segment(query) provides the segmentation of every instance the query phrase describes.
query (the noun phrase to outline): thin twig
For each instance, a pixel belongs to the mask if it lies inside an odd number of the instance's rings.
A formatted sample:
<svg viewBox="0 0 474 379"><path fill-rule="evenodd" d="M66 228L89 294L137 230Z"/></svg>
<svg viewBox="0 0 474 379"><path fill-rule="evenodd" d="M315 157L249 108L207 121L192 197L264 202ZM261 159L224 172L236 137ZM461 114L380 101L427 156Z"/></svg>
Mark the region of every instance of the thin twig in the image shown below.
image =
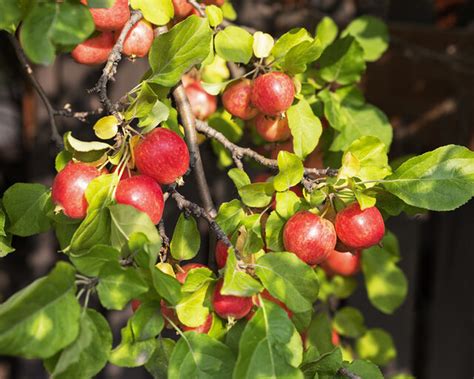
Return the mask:
<svg viewBox="0 0 474 379"><path fill-rule="evenodd" d="M106 64L103 69L102 74L95 87L89 91L98 93L101 102L107 111L109 113L117 116L117 111L116 107L108 97L107 92L107 84L109 80L112 80L116 72L118 63L119 63L122 57L122 51L124 42L126 37L133 26L140 21L144 17L140 11L133 11L131 17L123 28L109 56Z"/></svg>
<svg viewBox="0 0 474 379"><path fill-rule="evenodd" d="M203 17L206 15L205 10L206 6L203 4L198 3L196 0L188 0L188 3L192 5L198 12L201 17Z"/></svg>
<svg viewBox="0 0 474 379"><path fill-rule="evenodd" d="M27 77L33 86L40 97L45 107L46 107L49 119L51 131L51 139L56 145L60 149L63 145L63 141L61 136L59 133L55 120L55 112L43 88L34 75L32 68L17 38L13 35L9 34L8 37L13 46L18 59L21 63L25 72Z"/></svg>
<svg viewBox="0 0 474 379"><path fill-rule="evenodd" d="M63 108L65 109L54 110L55 117L56 116L65 117L78 119L79 121L86 122L88 117L96 116L102 114L103 112L103 108L99 108L95 110L89 111L73 111L68 105Z"/></svg>
<svg viewBox="0 0 474 379"><path fill-rule="evenodd" d="M338 374L346 377L352 379L362 379L360 376L350 371L346 368L341 368L338 370Z"/></svg>
<svg viewBox="0 0 474 379"><path fill-rule="evenodd" d="M158 230L162 240L162 246L161 248L162 258L164 262L166 260L169 249L170 242L169 238L166 233L165 226L163 218L158 224Z"/></svg>
<svg viewBox="0 0 474 379"><path fill-rule="evenodd" d="M211 127L205 122L196 120L196 130L202 133L208 137L213 138L219 142L230 152L232 156L241 159L245 157L251 158L262 165L272 169L278 169L278 164L277 160L267 158L259 154L252 149L239 146L230 141L221 133ZM324 169L310 168L305 168L304 171L305 175L310 176L322 177L325 176L337 176L338 171L336 169L328 168Z"/></svg>

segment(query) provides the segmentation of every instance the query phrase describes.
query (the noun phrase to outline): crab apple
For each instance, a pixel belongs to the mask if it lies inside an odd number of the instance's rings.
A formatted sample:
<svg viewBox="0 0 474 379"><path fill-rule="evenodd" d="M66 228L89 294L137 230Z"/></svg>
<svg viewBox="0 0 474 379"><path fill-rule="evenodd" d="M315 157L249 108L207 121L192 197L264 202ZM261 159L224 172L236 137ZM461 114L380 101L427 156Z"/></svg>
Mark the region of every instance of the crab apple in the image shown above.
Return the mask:
<svg viewBox="0 0 474 379"><path fill-rule="evenodd" d="M249 79L243 79L228 85L222 96L223 107L234 116L238 117L243 120L249 120L257 115L258 111L251 103L252 83Z"/></svg>
<svg viewBox="0 0 474 379"><path fill-rule="evenodd" d="M262 75L256 78L253 84L252 94L251 98L253 105L259 109L263 113L267 115L278 115L286 111L291 105L294 99L295 93L295 88L292 79L286 74L279 72L271 72Z"/></svg>
<svg viewBox="0 0 474 379"><path fill-rule="evenodd" d="M282 141L286 140L291 136L291 132L288 124L288 120L285 116L284 118L269 116L263 114L259 114L255 119L255 128L258 133L265 141L272 142Z"/></svg>
<svg viewBox="0 0 474 379"><path fill-rule="evenodd" d="M235 319L240 319L246 316L250 311L253 305L252 298L250 297L241 297L229 295L222 295L221 290L223 283L222 279L217 282L215 287L212 299L212 304L215 311L220 317L225 318L232 317Z"/></svg>
<svg viewBox="0 0 474 379"><path fill-rule="evenodd" d="M125 39L123 45L123 49L122 51L125 55L130 56L142 57L146 56L152 45L154 38L154 32L152 27L150 23L144 20L141 20L130 30Z"/></svg>
<svg viewBox="0 0 474 379"><path fill-rule="evenodd" d="M199 263L190 263L181 267L182 271L176 273L176 279L182 284L184 284L190 270L197 268L204 268L208 267L204 265Z"/></svg>
<svg viewBox="0 0 474 379"><path fill-rule="evenodd" d="M140 173L151 177L161 184L170 184L176 181L180 177L185 174L189 167L190 158L188 149L183 139L176 133L170 130L163 128L156 128L137 144L134 150L135 161L137 169Z"/></svg>
<svg viewBox="0 0 474 379"><path fill-rule="evenodd" d="M108 8L90 8L91 13L97 30L102 31L116 31L121 29L126 24L130 17L130 11L129 7L128 0L116 0L112 7ZM87 0L81 0L81 3L87 5Z"/></svg>
<svg viewBox="0 0 474 379"><path fill-rule="evenodd" d="M88 204L85 195L86 188L93 179L101 175L101 172L94 167L81 163L69 162L56 176L52 185L52 199L55 204L61 207L65 215L71 218L77 219L81 219L86 216Z"/></svg>
<svg viewBox="0 0 474 379"><path fill-rule="evenodd" d="M228 247L223 241L219 240L216 242L215 255L216 262L218 269L222 269L226 265L228 254Z"/></svg>
<svg viewBox="0 0 474 379"><path fill-rule="evenodd" d="M308 211L300 211L293 215L286 223L283 230L283 242L286 250L295 254L306 263L310 265L317 264L325 260L329 253L334 249L337 239L333 224L329 221L314 214Z"/></svg>
<svg viewBox="0 0 474 379"><path fill-rule="evenodd" d="M337 213L335 221L335 225L337 236L345 245L351 249L363 249L378 244L384 236L385 230L384 220L379 210L375 207L371 207L361 210L359 203L354 203Z"/></svg>
<svg viewBox="0 0 474 379"><path fill-rule="evenodd" d="M185 91L191 106L192 111L195 117L201 120L205 120L216 111L217 107L217 99L215 96L211 95L206 92L198 81L194 81L185 87Z"/></svg>
<svg viewBox="0 0 474 379"><path fill-rule="evenodd" d="M186 0L172 0L174 9L174 16L179 20L185 19L187 17L193 13L194 7Z"/></svg>
<svg viewBox="0 0 474 379"><path fill-rule="evenodd" d="M201 325L197 327L189 327L185 325L182 326L182 330L185 331L193 331L197 333L206 334L208 333L211 328L213 320L212 314L209 314L204 323Z"/></svg>
<svg viewBox="0 0 474 379"><path fill-rule="evenodd" d="M293 314L293 312L287 307L285 303L274 297L267 291L269 290L264 289L260 294L263 298L276 304L282 308L288 315L289 318L292 318ZM257 296L256 301L256 305L260 307L260 302Z"/></svg>
<svg viewBox="0 0 474 379"><path fill-rule="evenodd" d="M111 51L112 51L114 44L114 37L112 32L104 32L79 44L72 50L71 55L74 60L78 63L86 65L98 65L106 62Z"/></svg>
<svg viewBox="0 0 474 379"><path fill-rule="evenodd" d="M117 203L130 205L147 214L155 225L160 221L163 213L164 205L163 193L160 186L156 181L149 177L144 175L138 175L126 179L120 180L117 187L115 196Z"/></svg>
<svg viewBox="0 0 474 379"><path fill-rule="evenodd" d="M340 337L336 331L334 330L332 330L331 337L331 341L334 346L336 346L340 345Z"/></svg>
<svg viewBox="0 0 474 379"><path fill-rule="evenodd" d="M341 252L334 249L328 256L325 261L320 263L321 268L330 276L336 275L347 276L351 276L359 272L360 268L360 264L361 254L358 250L354 255L350 252Z"/></svg>

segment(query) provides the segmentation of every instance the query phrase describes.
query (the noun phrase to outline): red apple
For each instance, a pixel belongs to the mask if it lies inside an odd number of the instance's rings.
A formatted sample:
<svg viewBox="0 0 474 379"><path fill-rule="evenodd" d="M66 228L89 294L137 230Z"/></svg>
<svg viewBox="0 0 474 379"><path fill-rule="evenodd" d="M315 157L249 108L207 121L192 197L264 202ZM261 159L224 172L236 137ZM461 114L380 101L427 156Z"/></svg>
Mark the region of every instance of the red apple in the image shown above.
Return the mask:
<svg viewBox="0 0 474 379"><path fill-rule="evenodd" d="M212 314L209 314L205 322L201 325L197 327L189 327L185 325L182 326L182 330L185 331L193 331L198 333L207 334L211 328L213 320Z"/></svg>
<svg viewBox="0 0 474 379"><path fill-rule="evenodd" d="M225 318L232 317L235 319L240 319L246 316L250 311L253 305L252 298L250 297L242 297L227 295L223 295L220 293L223 283L222 279L217 282L215 287L212 299L212 304L215 311L220 317Z"/></svg>
<svg viewBox="0 0 474 379"><path fill-rule="evenodd" d="M336 250L331 251L326 260L320 263L321 268L325 271L327 275L332 276L334 275L351 276L359 272L360 268L360 264L361 254L358 250L354 255L350 252L340 252Z"/></svg>
<svg viewBox="0 0 474 379"><path fill-rule="evenodd" d="M132 311L134 312L138 309L141 304L140 300L136 299L133 299L131 302Z"/></svg>
<svg viewBox="0 0 474 379"><path fill-rule="evenodd" d="M189 4L187 0L172 0L174 8L174 16L179 20L185 19L187 17L193 13L194 7L190 4Z"/></svg>
<svg viewBox="0 0 474 379"><path fill-rule="evenodd" d="M164 205L163 193L160 186L156 181L149 177L144 175L138 175L120 181L117 187L115 197L118 204L127 204L132 206L148 215L154 224L157 224L161 219L163 213Z"/></svg>
<svg viewBox="0 0 474 379"><path fill-rule="evenodd" d="M173 131L161 127L155 129L144 137L145 138L138 143L134 150L135 161L138 171L143 174L151 177L161 184L170 184L176 181L177 179L185 174L189 167L190 158L188 149L183 139Z"/></svg>
<svg viewBox="0 0 474 379"><path fill-rule="evenodd" d="M287 307L285 303L274 297L267 291L269 290L264 289L260 294L263 298L276 304L282 308L287 313L289 318L292 318L293 314L291 310ZM255 302L258 307L260 307L260 302L257 296Z"/></svg>
<svg viewBox="0 0 474 379"><path fill-rule="evenodd" d="M337 239L333 224L329 221L314 214L308 211L300 211L293 215L286 223L283 230L283 242L286 250L296 254L302 260L310 265L318 264L326 259L330 252L334 249Z"/></svg>
<svg viewBox="0 0 474 379"><path fill-rule="evenodd" d="M152 45L154 38L154 32L152 27L150 23L144 20L140 20L130 31L124 41L123 48L123 53L128 56L142 57L146 56Z"/></svg>
<svg viewBox="0 0 474 379"><path fill-rule="evenodd" d="M180 268L184 271L178 271L176 274L176 279L182 284L184 284L190 270L197 268L203 268L208 267L204 265L199 263L190 263L185 265L184 265Z"/></svg>
<svg viewBox="0 0 474 379"><path fill-rule="evenodd" d="M176 313L174 309L172 308L162 299L160 303L160 310L164 318L165 316L165 325L168 327L172 327L170 323L169 323L167 319L168 319L172 322L177 326L180 324L179 320Z"/></svg>
<svg viewBox="0 0 474 379"><path fill-rule="evenodd" d="M117 31L123 28L123 27L129 19L131 14L129 7L128 0L116 0L112 7L108 8L90 8L91 13L97 30L102 31ZM87 0L81 0L81 3L87 5Z"/></svg>
<svg viewBox="0 0 474 379"><path fill-rule="evenodd" d="M241 79L241 80L231 83L225 90L222 96L223 107L234 116L241 118L243 120L249 120L257 115L258 111L251 103L252 83L249 79Z"/></svg>
<svg viewBox="0 0 474 379"><path fill-rule="evenodd" d="M291 105L294 99L295 93L295 88L292 79L286 74L279 72L272 72L259 76L254 82L252 92L252 104L256 107L263 113L267 115L279 115L287 110Z"/></svg>
<svg viewBox="0 0 474 379"><path fill-rule="evenodd" d="M332 330L331 339L332 344L335 346L341 345L340 344L340 338L338 334L335 330Z"/></svg>
<svg viewBox="0 0 474 379"><path fill-rule="evenodd" d="M193 113L196 118L201 120L205 120L216 111L217 107L217 98L214 96L209 94L204 90L199 82L195 81L185 86L185 91L191 106Z"/></svg>
<svg viewBox="0 0 474 379"><path fill-rule="evenodd" d="M71 53L72 58L78 63L88 65L95 65L102 64L106 62L112 49L114 45L114 40L113 33L109 32L104 32L81 43L74 48Z"/></svg>
<svg viewBox="0 0 474 379"><path fill-rule="evenodd" d="M283 141L287 139L291 136L291 132L288 124L288 120L286 117L282 118L279 116L274 117L272 116L268 116L263 114L259 114L255 119L255 124L256 130L261 137L268 142L272 142Z"/></svg>
<svg viewBox="0 0 474 379"><path fill-rule="evenodd" d="M125 167L122 172L121 176L120 176L119 180L124 180L132 177L136 175L137 174L129 169L130 168ZM116 166L112 169L112 173L113 173L117 172L118 166Z"/></svg>
<svg viewBox="0 0 474 379"><path fill-rule="evenodd" d="M216 262L218 269L223 269L221 268L225 267L228 255L228 247L225 243L220 240L218 240L216 244L215 255Z"/></svg>
<svg viewBox="0 0 474 379"><path fill-rule="evenodd" d="M371 207L361 211L359 203L353 203L341 211L336 215L335 224L336 232L339 239L348 247L352 249L363 249L378 244L384 236L385 228L383 217L376 207Z"/></svg>
<svg viewBox="0 0 474 379"><path fill-rule="evenodd" d="M52 189L52 199L55 204L61 207L65 215L71 218L77 219L81 219L86 216L88 204L85 195L86 188L92 180L102 174L96 168L82 163L69 162L56 176L53 182Z"/></svg>

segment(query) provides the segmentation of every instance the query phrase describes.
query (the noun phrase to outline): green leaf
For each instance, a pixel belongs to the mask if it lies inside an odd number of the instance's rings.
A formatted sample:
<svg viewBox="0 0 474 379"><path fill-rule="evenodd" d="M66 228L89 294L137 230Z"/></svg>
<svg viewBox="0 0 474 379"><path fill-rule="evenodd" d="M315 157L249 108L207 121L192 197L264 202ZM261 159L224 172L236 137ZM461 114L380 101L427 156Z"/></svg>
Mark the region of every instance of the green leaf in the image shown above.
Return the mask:
<svg viewBox="0 0 474 379"><path fill-rule="evenodd" d="M180 301L181 297L181 286L179 282L173 277L163 272L152 264L150 269L152 277L153 286L157 293L168 303L172 305L176 305Z"/></svg>
<svg viewBox="0 0 474 379"><path fill-rule="evenodd" d="M5 256L15 251L15 250L11 245L12 236L10 235L6 235L8 236L0 236L0 258Z"/></svg>
<svg viewBox="0 0 474 379"><path fill-rule="evenodd" d="M131 268L122 268L118 262L114 263L110 263L102 267L99 273L99 282L97 286L97 290L100 301L103 306L108 309L119 310L123 309L130 301L132 299L147 291L148 287L146 283L135 269Z"/></svg>
<svg viewBox="0 0 474 379"><path fill-rule="evenodd" d="M273 37L269 34L258 31L253 34L254 41L253 39L253 52L256 58L266 58L269 56L274 45L274 41Z"/></svg>
<svg viewBox="0 0 474 379"><path fill-rule="evenodd" d="M170 251L172 256L177 260L189 260L195 257L199 251L201 240L196 220L191 216L187 218L182 212L175 227L170 245Z"/></svg>
<svg viewBox="0 0 474 379"><path fill-rule="evenodd" d="M361 335L365 332L364 319L362 313L358 310L352 307L343 307L337 311L334 317L333 322L334 329L341 335L353 338L355 338Z"/></svg>
<svg viewBox="0 0 474 379"><path fill-rule="evenodd" d="M246 326L240 340L238 357L234 372L234 378L288 378L303 379L303 374L298 368L302 361L303 351L301 337L283 309L276 304L260 299L261 306Z"/></svg>
<svg viewBox="0 0 474 379"><path fill-rule="evenodd" d="M104 140L110 139L116 136L118 130L118 126L120 122L118 118L113 115L108 115L110 116L105 116L101 118L94 124L93 129L97 137Z"/></svg>
<svg viewBox="0 0 474 379"><path fill-rule="evenodd" d="M323 17L321 21L318 24L316 30L316 36L321 42L324 48L329 45L336 39L338 32L338 28L336 23L329 17Z"/></svg>
<svg viewBox="0 0 474 379"><path fill-rule="evenodd" d="M75 296L75 271L71 265L60 261L47 276L39 279L17 293L0 305L0 355L20 356L27 358L46 358L50 357L74 341L79 332L80 306Z"/></svg>
<svg viewBox="0 0 474 379"><path fill-rule="evenodd" d="M55 168L57 172L61 171L67 164L70 160L71 161L73 156L72 153L66 150L63 150L56 156L55 161Z"/></svg>
<svg viewBox="0 0 474 379"><path fill-rule="evenodd" d="M363 336L356 341L356 349L357 353L360 358L369 360L378 365L384 366L393 360L397 354L392 337L382 329L377 328L368 330Z"/></svg>
<svg viewBox="0 0 474 379"><path fill-rule="evenodd" d="M86 379L91 378L98 374L106 365L112 346L112 334L107 320L100 314L92 309L87 309L81 318L79 335L76 340L57 355L51 359L45 362L51 374L52 378L59 379Z"/></svg>
<svg viewBox="0 0 474 379"><path fill-rule="evenodd" d="M328 82L336 82L343 85L351 84L360 80L360 78L366 67L364 59L364 51L355 38L348 36L337 40L325 49L319 61L320 63L320 74L323 79Z"/></svg>
<svg viewBox="0 0 474 379"><path fill-rule="evenodd" d="M115 0L88 0L88 2L87 3L90 8L109 8L113 6L115 2Z"/></svg>
<svg viewBox="0 0 474 379"><path fill-rule="evenodd" d="M474 194L474 152L464 147L456 145L447 145L408 160L397 169L394 174L384 180L383 185L386 189L410 205L436 211L446 211L455 209L470 200Z"/></svg>
<svg viewBox="0 0 474 379"><path fill-rule="evenodd" d="M142 128L145 128L144 132L148 132L150 129L155 127L163 122L167 121L170 117L171 112L169 106L158 100L157 100L150 111L143 117L141 117L139 121L138 126Z"/></svg>
<svg viewBox="0 0 474 379"><path fill-rule="evenodd" d="M179 339L169 361L168 374L168 378L184 379L191 378L208 378L231 379L233 368L235 363L235 359L230 349L222 343L205 334L199 334L195 332L186 332L183 337Z"/></svg>
<svg viewBox="0 0 474 379"><path fill-rule="evenodd" d="M283 70L291 75L296 75L296 74L305 72L307 68L307 65L315 61L320 57L322 53L324 48L321 43L317 38L312 41L304 41L297 45L291 48L286 55L284 61L281 66L282 66Z"/></svg>
<svg viewBox="0 0 474 379"><path fill-rule="evenodd" d="M302 369L306 377L313 377L317 373L328 375L335 375L340 368L341 368L343 359L341 349L337 347L331 351L323 354L314 361L303 365Z"/></svg>
<svg viewBox="0 0 474 379"><path fill-rule="evenodd" d="M244 204L250 207L263 208L270 204L274 192L272 183L262 182L264 183L255 183L249 184L239 188L238 192Z"/></svg>
<svg viewBox="0 0 474 379"><path fill-rule="evenodd" d="M214 5L210 5L206 6L205 11L211 27L215 27L221 24L223 20L223 14L222 10L218 7Z"/></svg>
<svg viewBox="0 0 474 379"><path fill-rule="evenodd" d="M334 345L332 343L332 329L330 321L326 313L321 311L313 315L311 322L307 332L307 344L308 346L316 348L319 353L322 354L332 351L334 349Z"/></svg>
<svg viewBox="0 0 474 379"><path fill-rule="evenodd" d="M264 247L264 243L262 235L262 214L253 214L245 217L241 225L245 227L245 231L241 231L240 236L244 237L245 241L243 247L241 248L244 256L261 252Z"/></svg>
<svg viewBox="0 0 474 379"><path fill-rule="evenodd" d="M290 107L287 112L288 122L293 138L293 146L295 154L302 159L306 158L316 147L322 133L322 126L320 121L314 114L309 104L305 99L301 99L297 104Z"/></svg>
<svg viewBox="0 0 474 379"><path fill-rule="evenodd" d="M361 360L355 360L346 367L350 372L360 376L361 379L384 379L384 377L379 369L376 365L369 361ZM336 379L345 379L345 376L338 375Z"/></svg>
<svg viewBox="0 0 474 379"><path fill-rule="evenodd" d="M73 154L73 157L83 162L93 162L99 160L108 150L112 148L109 144L102 142L97 141L93 141L89 142L81 141L73 137L71 132L66 132L64 135L64 144L66 150Z"/></svg>
<svg viewBox="0 0 474 379"><path fill-rule="evenodd" d="M378 60L388 47L389 41L389 34L387 26L381 19L371 16L365 15L353 20L342 33L342 36L351 35L359 42L364 51L364 59L367 61L374 61Z"/></svg>
<svg viewBox="0 0 474 379"><path fill-rule="evenodd" d="M262 291L263 288L261 284L239 267L233 249L229 249L225 268L224 281L221 291L222 295L229 295L245 297L249 297Z"/></svg>
<svg viewBox="0 0 474 379"><path fill-rule="evenodd" d="M278 214L286 220L287 220L298 211L301 205L301 200L293 191L289 190L284 192L278 192L276 195L276 210Z"/></svg>
<svg viewBox="0 0 474 379"><path fill-rule="evenodd" d="M182 75L195 65L199 64L209 55L212 33L207 20L193 15L187 18L173 27L169 32L162 34L155 39L149 53L149 61L153 74L149 80L154 83L160 84L167 87L171 87L178 83Z"/></svg>
<svg viewBox="0 0 474 379"><path fill-rule="evenodd" d="M108 174L106 175L101 175L93 179L88 185L85 192L85 196L88 204L87 210L88 214L97 209L102 209L110 205L113 200L112 195L113 197L114 188L117 186L119 179L118 175L112 174Z"/></svg>
<svg viewBox="0 0 474 379"><path fill-rule="evenodd" d="M71 261L77 269L81 273L88 276L95 277L97 276L104 265L113 263L119 261L120 257L120 252L112 247L105 245L94 245L87 254L77 257L70 256Z"/></svg>
<svg viewBox="0 0 474 379"><path fill-rule="evenodd" d="M185 325L191 327L197 327L204 324L209 314L209 308L204 305L206 298L206 296L210 283L208 282L199 289L193 293L185 293L180 300L176 306L176 311L179 321Z"/></svg>
<svg viewBox="0 0 474 379"><path fill-rule="evenodd" d="M279 170L279 173L274 177L273 185L276 191L284 191L293 186L299 183L303 178L304 171L304 167L302 162L300 158L294 154L284 151L280 151L277 158Z"/></svg>
<svg viewBox="0 0 474 379"><path fill-rule="evenodd" d="M163 338L159 337L161 338L156 339L156 347L153 354L145 365L146 370L152 375L154 379L166 379L169 363L170 358L173 351L177 342L169 338Z"/></svg>
<svg viewBox="0 0 474 379"><path fill-rule="evenodd" d="M230 177L234 184L238 191L243 186L251 184L251 183L250 179L245 171L241 169L236 168L232 168L232 169L228 171L228 176Z"/></svg>
<svg viewBox="0 0 474 379"><path fill-rule="evenodd" d="M47 231L51 227L49 218L47 216L47 212L51 209L50 192L48 188L40 184L20 183L16 183L5 191L3 199L3 205L8 216L9 224L8 232L23 237L29 236Z"/></svg>
<svg viewBox="0 0 474 379"><path fill-rule="evenodd" d="M5 30L8 32L12 33L15 31L16 27L21 20L23 15L22 3L17 0L3 0L0 5L0 30Z"/></svg>
<svg viewBox="0 0 474 379"><path fill-rule="evenodd" d="M313 39L307 30L303 28L294 28L289 31L281 36L277 41L274 46L271 52L272 56L277 60L283 58L288 52L292 48L297 45L305 41L311 42Z"/></svg>
<svg viewBox="0 0 474 379"><path fill-rule="evenodd" d="M165 25L172 19L174 15L174 11L173 4L171 0L131 0L131 4L132 8L141 10L142 13L145 19L155 25Z"/></svg>
<svg viewBox="0 0 474 379"><path fill-rule="evenodd" d="M287 305L289 309L295 312L303 312L311 310L313 303L317 300L319 285L318 279L314 271L308 265L303 262L295 255L291 253L281 252L283 253L268 253L259 258L255 266L255 272L271 295L280 300Z"/></svg>
<svg viewBox="0 0 474 379"><path fill-rule="evenodd" d="M110 213L108 209L96 209L88 214L74 233L72 237L69 249L64 249L70 251L72 256L80 256L86 254L90 249L96 245L101 244L110 245Z"/></svg>
<svg viewBox="0 0 474 379"><path fill-rule="evenodd" d="M358 282L356 278L352 277L346 277L337 275L332 278L331 282L332 290L334 294L337 298L343 299L347 298L352 295L352 293L356 290Z"/></svg>
<svg viewBox="0 0 474 379"><path fill-rule="evenodd" d="M248 64L253 54L253 36L243 28L231 25L217 33L215 37L215 47L217 55L226 60L231 62Z"/></svg>
<svg viewBox="0 0 474 379"><path fill-rule="evenodd" d="M364 274L367 292L370 301L376 308L385 313L390 314L394 312L402 303L407 295L408 285L407 280L405 276L398 266L394 263L392 255L384 249L377 246L362 251L362 269Z"/></svg>
<svg viewBox="0 0 474 379"><path fill-rule="evenodd" d="M131 120L134 118L144 118L148 116L152 111L155 105L159 102L158 99L159 95L157 92L160 87L155 84L143 81L136 95L124 114L125 120Z"/></svg>
<svg viewBox="0 0 474 379"><path fill-rule="evenodd" d="M184 283L181 289L182 292L194 292L201 288L208 283L214 281L214 277L213 273L209 268L205 267L200 267L189 270Z"/></svg>
<svg viewBox="0 0 474 379"><path fill-rule="evenodd" d="M135 208L129 205L117 204L109 207L111 220L111 243L113 247L119 249L126 244L132 234L140 232L144 234L153 245L161 245L161 238L155 226L147 214L139 211Z"/></svg>
<svg viewBox="0 0 474 379"><path fill-rule="evenodd" d="M265 233L266 245L270 250L275 251L284 251L283 240L283 228L286 222L285 218L281 217L276 211L273 211L268 218L265 227Z"/></svg>

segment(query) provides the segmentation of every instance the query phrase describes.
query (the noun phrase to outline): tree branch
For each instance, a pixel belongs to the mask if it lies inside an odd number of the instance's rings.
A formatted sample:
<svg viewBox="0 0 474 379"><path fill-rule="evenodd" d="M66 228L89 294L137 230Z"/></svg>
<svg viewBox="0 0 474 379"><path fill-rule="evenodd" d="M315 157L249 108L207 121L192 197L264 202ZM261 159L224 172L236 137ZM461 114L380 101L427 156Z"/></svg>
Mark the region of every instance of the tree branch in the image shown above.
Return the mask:
<svg viewBox="0 0 474 379"><path fill-rule="evenodd" d="M358 375L353 373L346 368L341 368L338 370L338 374L346 377L352 379L363 379Z"/></svg>
<svg viewBox="0 0 474 379"><path fill-rule="evenodd" d="M55 120L55 112L43 88L34 75L33 71L23 50L18 40L14 35L8 34L9 39L14 48L16 54L18 59L22 65L25 73L30 82L33 86L40 97L47 111L49 119L51 131L51 139L56 145L60 149L63 145L63 141L61 136L59 133Z"/></svg>
<svg viewBox="0 0 474 379"><path fill-rule="evenodd" d="M109 56L106 64L103 69L102 74L95 87L89 91L98 93L101 102L107 111L109 113L117 116L117 111L116 107L108 97L107 92L107 84L109 80L112 80L117 70L117 67L122 57L123 44L128 33L134 25L140 21L143 17L142 12L134 10L132 13L131 17L123 28Z"/></svg>
<svg viewBox="0 0 474 379"><path fill-rule="evenodd" d="M75 118L83 122L86 122L88 117L96 116L102 114L103 112L103 108L99 108L95 110L89 111L73 111L68 104L63 109L55 110L54 111L54 115L57 116L64 117Z"/></svg>
<svg viewBox="0 0 474 379"><path fill-rule="evenodd" d="M239 160L245 157L251 158L262 165L272 169L278 169L278 164L277 160L267 158L261 155L249 148L245 148L237 145L228 140L224 135L211 127L205 122L196 120L196 130L208 137L213 138L219 142L232 154L233 158ZM328 168L324 169L310 168L304 168L305 175L318 177L329 176L337 176L338 171L336 169Z"/></svg>

